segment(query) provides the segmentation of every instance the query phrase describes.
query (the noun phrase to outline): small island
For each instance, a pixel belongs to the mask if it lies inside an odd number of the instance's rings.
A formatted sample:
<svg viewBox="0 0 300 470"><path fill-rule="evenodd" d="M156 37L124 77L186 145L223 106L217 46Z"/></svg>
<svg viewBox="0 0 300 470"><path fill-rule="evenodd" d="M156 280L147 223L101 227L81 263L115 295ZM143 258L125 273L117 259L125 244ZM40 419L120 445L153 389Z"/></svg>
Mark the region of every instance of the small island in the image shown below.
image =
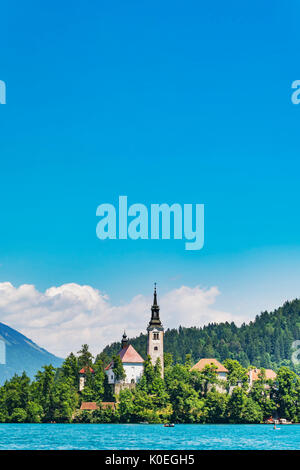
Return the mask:
<svg viewBox="0 0 300 470"><path fill-rule="evenodd" d="M201 358L193 365L192 354L186 354L184 362L176 362L171 352L164 352L164 328L161 321L155 285L150 321L147 328L147 354L145 359L132 345L124 331L119 351L110 357L104 351L94 359L86 343L76 355L71 353L64 361L61 367L55 368L51 365L46 365L37 374L33 382L25 373L17 375L0 387L0 423L149 423L154 424L173 423L218 424L274 423L279 421L283 424L300 423L300 377L284 364L276 370L254 366L244 367L236 359L228 358L222 363L215 358Z"/></svg>

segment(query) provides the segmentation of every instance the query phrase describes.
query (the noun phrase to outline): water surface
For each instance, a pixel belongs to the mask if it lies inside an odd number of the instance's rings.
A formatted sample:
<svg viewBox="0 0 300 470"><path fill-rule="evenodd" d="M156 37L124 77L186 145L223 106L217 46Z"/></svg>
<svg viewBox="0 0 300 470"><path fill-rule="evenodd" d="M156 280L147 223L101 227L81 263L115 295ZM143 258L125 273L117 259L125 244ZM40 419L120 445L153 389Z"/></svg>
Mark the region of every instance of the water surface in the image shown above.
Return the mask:
<svg viewBox="0 0 300 470"><path fill-rule="evenodd" d="M255 450L284 449L300 449L300 425L281 425L277 431L270 425L195 425L185 424L177 425L173 428L165 428L161 425L123 424L0 424L0 449L31 450L65 450L69 449L88 450L101 450L110 449L115 450L138 449L164 449L171 450L182 449L186 450L227 449L251 449Z"/></svg>

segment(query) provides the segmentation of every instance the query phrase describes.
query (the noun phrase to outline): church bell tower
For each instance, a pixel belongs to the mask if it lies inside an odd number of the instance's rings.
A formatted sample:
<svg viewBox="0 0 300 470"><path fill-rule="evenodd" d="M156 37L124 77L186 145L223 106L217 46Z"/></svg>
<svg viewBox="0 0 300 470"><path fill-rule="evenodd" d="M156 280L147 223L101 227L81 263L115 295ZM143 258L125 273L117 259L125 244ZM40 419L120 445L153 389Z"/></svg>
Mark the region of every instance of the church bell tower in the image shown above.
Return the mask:
<svg viewBox="0 0 300 470"><path fill-rule="evenodd" d="M147 353L151 358L152 364L155 365L158 358L160 358L161 368L161 374L163 379L164 373L164 358L163 341L164 329L159 316L159 311L160 309L157 302L156 282L154 285L154 297L153 304L151 308L151 319L147 328L148 337L147 342Z"/></svg>

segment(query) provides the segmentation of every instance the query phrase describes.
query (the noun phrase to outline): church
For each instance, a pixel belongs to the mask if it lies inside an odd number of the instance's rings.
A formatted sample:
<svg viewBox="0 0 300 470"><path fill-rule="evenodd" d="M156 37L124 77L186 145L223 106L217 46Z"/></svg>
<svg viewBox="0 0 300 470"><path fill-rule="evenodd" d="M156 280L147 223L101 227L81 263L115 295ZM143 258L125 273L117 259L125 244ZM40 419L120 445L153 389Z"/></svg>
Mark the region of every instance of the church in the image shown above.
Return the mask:
<svg viewBox="0 0 300 470"><path fill-rule="evenodd" d="M121 343L122 347L118 354L120 356L122 363L126 375L125 379L121 381L117 381L114 375L113 369L114 365L112 361L105 369L109 384L114 385L115 393L119 393L120 390L124 388L134 388L136 383L138 383L143 373L144 365L144 360L129 342L125 332L124 332ZM164 375L164 360L163 341L164 329L160 319L159 312L160 310L157 299L156 283L154 289L154 293L153 304L151 308L151 318L147 328L147 353L150 357L153 365L155 365L159 357L161 365L162 379Z"/></svg>

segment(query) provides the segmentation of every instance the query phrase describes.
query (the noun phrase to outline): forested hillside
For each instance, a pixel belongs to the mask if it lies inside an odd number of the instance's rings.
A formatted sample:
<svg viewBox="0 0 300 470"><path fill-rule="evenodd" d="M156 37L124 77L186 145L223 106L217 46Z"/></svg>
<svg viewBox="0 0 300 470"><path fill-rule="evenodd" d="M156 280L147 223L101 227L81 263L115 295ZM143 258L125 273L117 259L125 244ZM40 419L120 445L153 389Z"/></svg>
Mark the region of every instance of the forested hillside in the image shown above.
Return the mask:
<svg viewBox="0 0 300 470"><path fill-rule="evenodd" d="M276 368L282 365L287 365L294 369L291 359L292 351L291 346L293 341L300 340L300 299L289 302L286 302L283 306L270 313L266 311L256 316L255 320L238 328L234 323L210 324L201 328L194 327L190 328L181 327L177 329L165 330L164 349L166 353L172 353L175 362L180 363L184 362L186 354L191 354L194 362L198 361L201 357L216 358L222 362L228 358L236 359L245 367L251 365L268 368ZM131 339L131 343L138 352L145 358L146 354L146 334ZM121 348L120 343L114 343L105 348L101 354L102 360L107 361Z"/></svg>

